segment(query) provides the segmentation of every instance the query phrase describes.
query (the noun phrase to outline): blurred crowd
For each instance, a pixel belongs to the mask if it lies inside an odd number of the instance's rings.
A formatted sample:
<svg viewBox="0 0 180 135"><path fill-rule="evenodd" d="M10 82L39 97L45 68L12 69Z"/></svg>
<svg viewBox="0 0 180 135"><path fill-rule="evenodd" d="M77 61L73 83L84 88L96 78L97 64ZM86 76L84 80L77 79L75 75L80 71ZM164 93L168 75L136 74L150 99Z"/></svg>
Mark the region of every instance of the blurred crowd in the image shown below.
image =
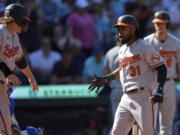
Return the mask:
<svg viewBox="0 0 180 135"><path fill-rule="evenodd" d="M152 18L155 12L160 10L164 10L168 11L171 18L170 27L170 33L180 38L180 0L0 0L0 15L2 16L5 8L8 4L15 3L20 3L28 9L30 18L32 21L29 25L29 31L20 35L20 39L26 60L29 64L38 83L39 84L79 84L86 83L94 77L94 75L101 76L103 75L104 54L118 43L116 35L116 29L112 27L115 24L118 17L124 14L130 14L135 16L139 20L142 37L146 36L155 31L152 22ZM94 135L98 134L98 124L93 121L89 121L85 126L83 133L83 135ZM16 73L20 78L24 85L28 84L28 80L26 80L23 74L16 68ZM30 132L35 134L38 130L33 127L28 127L24 133L26 134ZM103 112L102 110L97 112Z"/></svg>
<svg viewBox="0 0 180 135"><path fill-rule="evenodd" d="M86 83L93 78L94 74L98 76L102 76L103 70L104 55L107 51L118 43L116 40L116 30L111 26L115 24L118 17L123 14L130 14L135 16L139 20L141 32L143 37L154 31L151 21L154 13L159 10L167 10L171 17L171 23L170 32L180 38L180 0L153 0L149 1L139 0L0 0L0 11L2 15L6 5L18 2L23 5L29 10L29 14L32 21L29 25L29 31L20 35L20 38L26 59L29 63L36 78L39 84L51 84ZM29 82L24 79L22 74L16 71L25 85Z"/></svg>

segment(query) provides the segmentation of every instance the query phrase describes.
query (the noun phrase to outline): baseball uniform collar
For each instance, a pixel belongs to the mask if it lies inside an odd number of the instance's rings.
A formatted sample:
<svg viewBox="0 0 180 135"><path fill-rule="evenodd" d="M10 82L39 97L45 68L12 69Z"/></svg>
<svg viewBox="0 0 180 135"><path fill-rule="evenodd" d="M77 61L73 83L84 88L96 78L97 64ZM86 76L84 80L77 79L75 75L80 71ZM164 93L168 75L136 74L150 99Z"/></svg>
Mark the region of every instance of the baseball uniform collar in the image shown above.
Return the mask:
<svg viewBox="0 0 180 135"><path fill-rule="evenodd" d="M162 44L166 42L169 37L169 32L167 38L166 39L162 41L157 38L155 33L154 32L154 36L157 41Z"/></svg>

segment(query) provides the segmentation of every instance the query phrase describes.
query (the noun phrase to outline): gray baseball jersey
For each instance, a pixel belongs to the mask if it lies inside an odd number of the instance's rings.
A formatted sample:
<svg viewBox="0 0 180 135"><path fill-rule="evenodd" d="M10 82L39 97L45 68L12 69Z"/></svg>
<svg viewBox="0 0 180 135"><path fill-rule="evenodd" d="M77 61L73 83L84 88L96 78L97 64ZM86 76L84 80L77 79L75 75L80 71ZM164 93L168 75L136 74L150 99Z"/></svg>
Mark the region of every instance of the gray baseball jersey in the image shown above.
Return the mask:
<svg viewBox="0 0 180 135"><path fill-rule="evenodd" d="M108 67L110 71L111 72L112 72L119 67L119 60L118 58L120 46L116 46L114 47L107 52L105 56L104 63L104 67ZM121 88L120 80L112 80L110 83L110 87L113 88Z"/></svg>
<svg viewBox="0 0 180 135"><path fill-rule="evenodd" d="M140 135L151 135L155 134L156 121L157 111L158 110L157 105L149 101L149 99L152 95L157 78L157 74L155 74L154 69L164 63L164 62L159 53L153 48L151 44L149 44L143 40L139 39L129 46L125 45L122 46L119 51L120 75L120 78L124 93L118 106L115 116L112 131L112 135L124 135L128 134L129 130L132 126L135 121L136 121L140 129ZM144 88L143 90L140 90L140 86ZM139 90L133 90L137 88Z"/></svg>
<svg viewBox="0 0 180 135"><path fill-rule="evenodd" d="M174 36L170 34L168 34L168 36L166 40L164 41L166 42L162 42L157 39L154 33L144 38L148 43L152 44L152 45L160 54L164 59L165 61L165 63L167 67L167 78L176 78L177 76L176 63L180 63L180 40L178 39Z"/></svg>
<svg viewBox="0 0 180 135"><path fill-rule="evenodd" d="M124 45L120 48L119 54L120 72L120 78L124 93L125 92L130 91L137 88L143 87L147 85L153 84L156 80L156 77L153 70L150 70L164 63L163 59L161 57L157 51L151 45L144 41L140 39L135 42L130 46Z"/></svg>
<svg viewBox="0 0 180 135"><path fill-rule="evenodd" d="M152 45L160 54L164 59L166 64L167 70L167 78L170 78L170 80L167 80L163 89L164 95L163 103L161 104L159 104L159 109L160 113L159 114L159 118L160 134L163 135L171 135L172 133L172 128L173 122L176 106L176 94L175 83L173 79L177 77L177 73L176 66L177 68L177 63L180 63L180 40L178 39L174 36L168 33L168 35L167 39L163 42L159 41L156 37L154 33L144 38L146 41L152 44ZM169 107L167 112L167 106Z"/></svg>
<svg viewBox="0 0 180 135"><path fill-rule="evenodd" d="M9 68L9 69L13 71L15 63L15 60L21 58L23 54L22 49L20 45L19 38L17 34L11 35L9 31L1 24L0 27L0 61L3 61ZM4 78L1 73L0 79L3 80L2 78Z"/></svg>
<svg viewBox="0 0 180 135"><path fill-rule="evenodd" d="M19 38L17 34L12 35L8 30L6 27L1 24L0 27L0 61L4 62L9 68L9 69L13 71L14 69L15 61L21 58L23 54L22 51L22 49L20 45ZM11 118L9 110L9 102L6 90L7 90L7 85L6 83L4 74L0 71L0 81L1 79L4 83L1 82L0 85L0 90L1 88L0 95L0 131L1 131L9 135L11 135Z"/></svg>

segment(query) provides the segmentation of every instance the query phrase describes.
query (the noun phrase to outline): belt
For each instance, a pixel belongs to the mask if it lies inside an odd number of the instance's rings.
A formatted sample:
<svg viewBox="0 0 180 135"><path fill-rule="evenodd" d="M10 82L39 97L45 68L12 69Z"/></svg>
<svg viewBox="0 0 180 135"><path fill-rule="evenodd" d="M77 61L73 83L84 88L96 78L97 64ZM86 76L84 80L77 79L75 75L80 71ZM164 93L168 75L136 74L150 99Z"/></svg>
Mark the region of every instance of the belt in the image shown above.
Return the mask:
<svg viewBox="0 0 180 135"><path fill-rule="evenodd" d="M129 91L125 92L126 94L135 93L139 91L145 90L144 89L144 87L140 87L140 88L133 89Z"/></svg>
<svg viewBox="0 0 180 135"><path fill-rule="evenodd" d="M175 80L175 78L166 78L166 81Z"/></svg>

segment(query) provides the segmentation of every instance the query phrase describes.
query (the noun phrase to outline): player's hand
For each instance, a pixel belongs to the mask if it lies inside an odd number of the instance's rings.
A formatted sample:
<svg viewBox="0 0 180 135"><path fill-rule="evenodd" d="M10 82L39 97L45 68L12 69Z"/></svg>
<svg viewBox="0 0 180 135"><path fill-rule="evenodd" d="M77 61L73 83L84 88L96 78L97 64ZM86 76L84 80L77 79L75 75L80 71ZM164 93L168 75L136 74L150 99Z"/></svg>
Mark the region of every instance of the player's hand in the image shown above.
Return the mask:
<svg viewBox="0 0 180 135"><path fill-rule="evenodd" d="M97 88L96 93L99 91L100 87L104 86L107 82L107 79L103 77L99 77L95 75L95 77L94 75L95 79L89 82L91 84L88 89L92 91L96 88Z"/></svg>
<svg viewBox="0 0 180 135"><path fill-rule="evenodd" d="M20 135L21 134L20 131L21 133L19 126L14 124L13 125L11 128L12 134L15 135Z"/></svg>
<svg viewBox="0 0 180 135"><path fill-rule="evenodd" d="M18 86L21 85L21 82L15 74L9 74L11 75L7 76L6 80L8 87L14 86Z"/></svg>
<svg viewBox="0 0 180 135"><path fill-rule="evenodd" d="M32 87L33 91L36 91L34 90L39 91L39 88L37 83L34 77L31 79L29 79L30 86Z"/></svg>
<svg viewBox="0 0 180 135"><path fill-rule="evenodd" d="M154 104L157 103L162 103L163 101L164 94L163 93L163 88L162 87L158 87L157 90L156 88L152 95L152 97L150 97L150 99Z"/></svg>

